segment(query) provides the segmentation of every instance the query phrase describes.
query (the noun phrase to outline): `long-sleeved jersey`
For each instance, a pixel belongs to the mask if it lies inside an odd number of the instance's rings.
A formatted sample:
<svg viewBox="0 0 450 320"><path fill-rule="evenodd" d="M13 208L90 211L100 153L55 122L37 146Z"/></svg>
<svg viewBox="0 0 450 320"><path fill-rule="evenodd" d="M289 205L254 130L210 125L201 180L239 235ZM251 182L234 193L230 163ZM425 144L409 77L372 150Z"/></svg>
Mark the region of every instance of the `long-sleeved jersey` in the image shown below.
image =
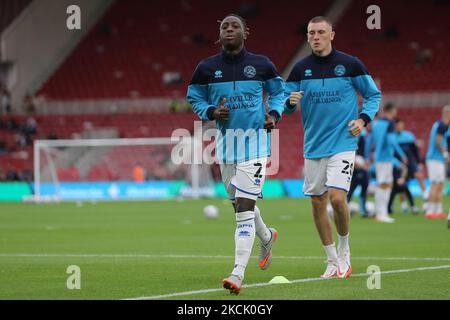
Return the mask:
<svg viewBox="0 0 450 320"><path fill-rule="evenodd" d="M398 144L402 149L406 155L408 159L408 163L413 163L417 164L421 162L421 159L418 147L416 141L416 139L413 133L409 131L404 130L402 131L397 133L396 135Z"/></svg>
<svg viewBox="0 0 450 320"><path fill-rule="evenodd" d="M301 60L294 66L286 82L285 107L285 112L289 113L294 111L296 107L289 104L289 97L292 92L305 91L300 103L304 133L304 157L310 159L326 157L342 152L356 150L358 138L350 135L348 123L361 117L367 124L373 119L379 108L381 93L365 67L360 60L355 57L348 55L333 48L332 52L327 57L322 57L312 54ZM364 99L361 113L358 116L358 91Z"/></svg>
<svg viewBox="0 0 450 320"><path fill-rule="evenodd" d="M374 162L394 162L395 157L394 156L396 152L401 158L405 158L406 155L399 145L396 136L394 129L394 122L386 118L381 118L373 121L372 126L371 137L371 142L374 146Z"/></svg>
<svg viewBox="0 0 450 320"><path fill-rule="evenodd" d="M270 155L270 135L264 128L266 110L263 97L265 91L268 96L268 112L279 119L284 111L284 81L279 75L274 65L267 57L250 53L245 48L236 56L229 56L223 50L221 53L202 60L197 67L188 88L187 99L191 104L195 113L203 120L212 120L212 113L222 100L226 98L225 107L230 109L229 119L225 121L216 121L216 127L219 132L216 142L216 157L223 163L237 163Z"/></svg>

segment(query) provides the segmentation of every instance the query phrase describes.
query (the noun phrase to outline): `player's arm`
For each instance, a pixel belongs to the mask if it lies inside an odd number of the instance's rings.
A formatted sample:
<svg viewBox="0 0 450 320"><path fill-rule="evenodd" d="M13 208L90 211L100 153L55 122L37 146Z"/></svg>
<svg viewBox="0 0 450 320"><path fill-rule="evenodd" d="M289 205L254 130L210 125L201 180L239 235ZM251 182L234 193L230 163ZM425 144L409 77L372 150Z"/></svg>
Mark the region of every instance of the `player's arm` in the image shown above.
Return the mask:
<svg viewBox="0 0 450 320"><path fill-rule="evenodd" d="M420 155L420 151L418 145L417 145L415 137L413 135L413 142L411 142L410 147L410 149L417 163L421 163L423 162Z"/></svg>
<svg viewBox="0 0 450 320"><path fill-rule="evenodd" d="M366 161L366 167L369 168L370 166L372 155L373 140L372 135L368 133L365 139L366 139L364 149L364 157Z"/></svg>
<svg viewBox="0 0 450 320"><path fill-rule="evenodd" d="M285 87L284 100L284 113L288 114L293 113L296 109L303 95L303 91L300 91L301 75L297 64L291 71L286 81Z"/></svg>
<svg viewBox="0 0 450 320"><path fill-rule="evenodd" d="M226 98L222 98L219 102L217 106L209 101L208 92L208 87L207 78L203 70L202 64L199 64L194 72L190 83L188 87L187 94L187 98L188 102L192 105L193 111L203 120L228 120L229 110L225 106Z"/></svg>
<svg viewBox="0 0 450 320"><path fill-rule="evenodd" d="M401 158L403 163L407 163L407 157L405 153L398 143L398 140L393 123L391 122L388 127L387 132L387 138L388 142L394 150L394 152L398 154Z"/></svg>
<svg viewBox="0 0 450 320"><path fill-rule="evenodd" d="M268 110L266 115L265 124L265 129L270 129L274 128L276 123L278 123L281 119L284 108L284 95L285 85L284 81L278 73L273 63L267 58L267 70L265 75L264 88L268 95L267 104L268 102Z"/></svg>
<svg viewBox="0 0 450 320"><path fill-rule="evenodd" d="M362 109L360 114L360 118L364 123L366 127L374 118L379 109L379 107L381 100L381 91L379 90L372 77L369 73L364 65L359 59L355 58L355 62L353 66L351 77L353 85L363 98L363 104Z"/></svg>
<svg viewBox="0 0 450 320"><path fill-rule="evenodd" d="M442 124L438 127L437 135L436 133L435 143L436 147L440 150L443 156L447 159L449 154L445 146L444 140L444 136L446 131L445 125L444 127Z"/></svg>
<svg viewBox="0 0 450 320"><path fill-rule="evenodd" d="M408 168L405 164L401 163L399 164L400 172L400 176L398 180L398 184L401 185L405 184L408 174Z"/></svg>

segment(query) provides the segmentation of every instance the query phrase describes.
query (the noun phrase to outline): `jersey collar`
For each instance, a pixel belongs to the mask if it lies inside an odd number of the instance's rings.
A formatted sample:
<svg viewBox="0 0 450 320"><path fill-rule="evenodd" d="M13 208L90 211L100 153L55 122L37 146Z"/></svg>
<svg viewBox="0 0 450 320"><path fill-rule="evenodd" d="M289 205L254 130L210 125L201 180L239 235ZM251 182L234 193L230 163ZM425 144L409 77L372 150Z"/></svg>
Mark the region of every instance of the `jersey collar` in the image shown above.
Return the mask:
<svg viewBox="0 0 450 320"><path fill-rule="evenodd" d="M319 56L313 53L312 54L312 55L317 62L322 63L326 63L332 60L336 54L336 50L333 46L332 49L330 53L326 56L322 57L323 56Z"/></svg>
<svg viewBox="0 0 450 320"><path fill-rule="evenodd" d="M243 48L237 55L233 56L228 54L222 49L221 54L222 59L227 63L228 63L232 64L237 63L243 60L247 54L247 51L244 46Z"/></svg>

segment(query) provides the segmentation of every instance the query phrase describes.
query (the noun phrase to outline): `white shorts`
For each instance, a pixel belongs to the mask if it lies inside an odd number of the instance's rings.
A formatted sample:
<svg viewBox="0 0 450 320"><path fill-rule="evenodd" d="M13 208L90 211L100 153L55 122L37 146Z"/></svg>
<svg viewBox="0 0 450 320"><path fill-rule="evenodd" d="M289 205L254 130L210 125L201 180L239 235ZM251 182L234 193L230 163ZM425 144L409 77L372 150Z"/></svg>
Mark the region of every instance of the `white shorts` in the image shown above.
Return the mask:
<svg viewBox="0 0 450 320"><path fill-rule="evenodd" d="M377 184L392 184L393 182L393 163L391 162L376 162L375 166L376 174L376 178Z"/></svg>
<svg viewBox="0 0 450 320"><path fill-rule="evenodd" d="M355 158L355 151L349 151L336 154L330 157L315 159L305 159L305 164L304 168L305 174L305 178L303 188L303 193L308 196L321 196L330 188L340 189L348 192L351 183Z"/></svg>
<svg viewBox="0 0 450 320"><path fill-rule="evenodd" d="M444 183L446 178L445 166L444 162L443 162L436 160L427 160L426 162L428 174L428 177L431 183Z"/></svg>
<svg viewBox="0 0 450 320"><path fill-rule="evenodd" d="M229 198L233 201L237 198L246 198L255 200L259 197L262 198L261 192L265 179L267 160L267 158L260 158L258 159L253 159L245 162L234 164L220 164L220 168L222 180L225 185Z"/></svg>

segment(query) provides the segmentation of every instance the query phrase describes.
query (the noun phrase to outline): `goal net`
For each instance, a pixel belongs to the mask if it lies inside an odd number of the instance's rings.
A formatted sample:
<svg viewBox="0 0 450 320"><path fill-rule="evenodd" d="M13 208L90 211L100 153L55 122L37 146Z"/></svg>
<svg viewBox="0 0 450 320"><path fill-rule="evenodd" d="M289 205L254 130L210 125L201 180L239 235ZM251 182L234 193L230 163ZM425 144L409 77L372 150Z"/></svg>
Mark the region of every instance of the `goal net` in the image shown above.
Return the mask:
<svg viewBox="0 0 450 320"><path fill-rule="evenodd" d="M187 139L161 138L128 138L124 139L82 139L60 140L36 140L34 144L34 201L95 200L138 200L182 198L194 198L214 196L214 183L212 175L212 166L192 161L196 146L201 149L201 144L194 143L194 138ZM183 161L173 161L174 154L183 157ZM176 150L187 146L182 154Z"/></svg>

